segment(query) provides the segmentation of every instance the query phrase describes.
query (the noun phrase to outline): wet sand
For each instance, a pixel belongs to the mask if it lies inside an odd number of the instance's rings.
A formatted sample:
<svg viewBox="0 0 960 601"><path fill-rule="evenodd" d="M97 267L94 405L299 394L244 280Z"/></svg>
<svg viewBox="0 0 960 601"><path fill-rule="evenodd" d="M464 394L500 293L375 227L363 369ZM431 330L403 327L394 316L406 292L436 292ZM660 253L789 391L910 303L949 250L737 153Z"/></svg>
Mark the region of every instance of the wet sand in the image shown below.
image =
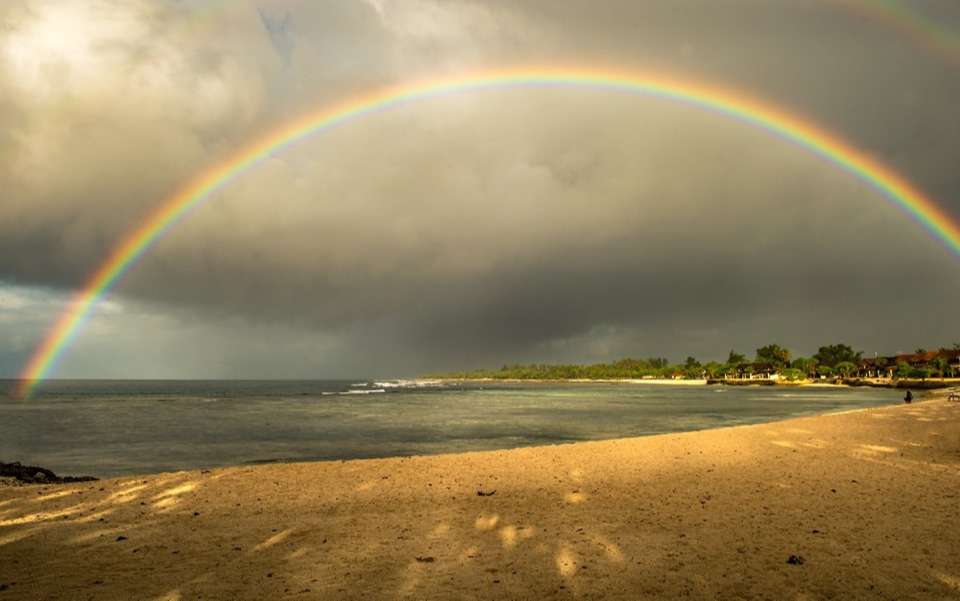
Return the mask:
<svg viewBox="0 0 960 601"><path fill-rule="evenodd" d="M0 600L66 599L646 599L960 599L960 402L934 401L708 431L504 451L398 459L276 465L174 473L69 485L0 488Z"/></svg>

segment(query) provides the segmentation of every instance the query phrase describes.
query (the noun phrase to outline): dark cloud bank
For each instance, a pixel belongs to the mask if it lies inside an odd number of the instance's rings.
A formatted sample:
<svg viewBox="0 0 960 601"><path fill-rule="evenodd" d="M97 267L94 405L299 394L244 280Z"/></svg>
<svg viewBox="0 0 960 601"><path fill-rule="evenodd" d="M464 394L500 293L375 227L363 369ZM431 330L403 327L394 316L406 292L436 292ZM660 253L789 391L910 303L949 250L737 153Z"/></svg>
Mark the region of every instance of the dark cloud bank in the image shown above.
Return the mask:
<svg viewBox="0 0 960 601"><path fill-rule="evenodd" d="M127 278L62 363L62 376L315 377L406 374L517 361L592 361L627 355L722 357L732 345L744 352L773 341L807 353L823 342L847 341L871 354L959 340L960 269L955 256L875 191L801 148L716 115L655 100L590 90L494 90L425 101L365 119L302 143L239 178L164 239ZM78 287L124 233L155 205L200 170L294 114L384 83L498 65L567 62L647 68L715 81L781 103L836 131L908 176L956 216L960 194L960 85L951 62L834 3L668 1L595 3L565 2L235 2L204 8L177 2L6 2L0 10L0 270L8 300L0 293L0 374L14 374L70 290ZM928 7L946 20L960 15L947 4Z"/></svg>

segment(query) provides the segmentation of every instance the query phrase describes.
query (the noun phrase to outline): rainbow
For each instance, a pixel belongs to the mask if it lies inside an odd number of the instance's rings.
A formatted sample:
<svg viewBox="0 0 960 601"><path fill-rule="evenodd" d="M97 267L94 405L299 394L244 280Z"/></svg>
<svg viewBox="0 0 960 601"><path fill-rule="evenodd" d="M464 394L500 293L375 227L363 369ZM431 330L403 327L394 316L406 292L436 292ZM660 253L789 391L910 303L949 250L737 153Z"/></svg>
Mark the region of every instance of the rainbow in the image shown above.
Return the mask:
<svg viewBox="0 0 960 601"><path fill-rule="evenodd" d="M947 27L901 0L821 0L827 4L841 7L841 9L869 20L883 23L900 34L916 46L924 48L930 53L941 56L951 63L960 63L960 33L956 29ZM226 7L236 3L229 0L213 0L191 8L193 14L190 23L202 22L223 13Z"/></svg>
<svg viewBox="0 0 960 601"><path fill-rule="evenodd" d="M509 87L589 87L594 89L638 94L706 109L767 131L810 151L861 180L917 221L956 255L960 256L960 228L943 209L894 171L838 137L799 117L737 91L698 82L681 80L658 73L569 68L522 68L484 72L400 85L361 95L306 115L277 129L203 172L170 197L164 200L115 248L78 293L33 354L22 372L17 393L26 399L33 393L37 385L51 373L57 361L80 331L98 303L121 279L163 236L230 181L267 158L310 136L362 117L417 101L449 94Z"/></svg>
<svg viewBox="0 0 960 601"><path fill-rule="evenodd" d="M943 58L952 63L960 63L960 33L954 28L945 26L903 0L821 0L826 4L835 6L869 20L880 22L901 34L914 45ZM213 0L192 8L193 15L189 23L202 22L223 13L227 6L237 4L229 0Z"/></svg>
<svg viewBox="0 0 960 601"><path fill-rule="evenodd" d="M945 27L931 18L913 9L901 0L833 0L845 6L849 10L867 18L882 21L892 28L897 30L905 37L912 40L915 44L943 57L952 63L960 63L960 33Z"/></svg>

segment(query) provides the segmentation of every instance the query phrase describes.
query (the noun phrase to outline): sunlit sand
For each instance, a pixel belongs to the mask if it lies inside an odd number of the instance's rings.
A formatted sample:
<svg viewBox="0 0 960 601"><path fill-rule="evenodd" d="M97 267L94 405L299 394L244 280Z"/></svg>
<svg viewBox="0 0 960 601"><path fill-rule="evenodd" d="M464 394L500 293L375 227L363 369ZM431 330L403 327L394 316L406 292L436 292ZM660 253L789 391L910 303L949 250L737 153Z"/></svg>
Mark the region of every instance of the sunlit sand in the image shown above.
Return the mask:
<svg viewBox="0 0 960 601"><path fill-rule="evenodd" d="M942 599L957 596L960 495L960 403L936 401L692 433L460 455L249 467L155 475L55 487L28 486L0 489L0 595L17 599L411 599L625 598Z"/></svg>

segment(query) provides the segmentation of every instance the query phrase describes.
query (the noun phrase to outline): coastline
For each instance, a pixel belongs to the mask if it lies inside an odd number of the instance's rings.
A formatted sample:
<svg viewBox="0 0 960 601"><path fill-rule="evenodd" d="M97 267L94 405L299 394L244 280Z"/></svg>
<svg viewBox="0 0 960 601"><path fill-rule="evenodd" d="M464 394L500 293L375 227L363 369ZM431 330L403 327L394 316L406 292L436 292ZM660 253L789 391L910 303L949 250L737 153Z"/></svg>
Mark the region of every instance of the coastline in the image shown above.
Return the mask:
<svg viewBox="0 0 960 601"><path fill-rule="evenodd" d="M578 384L657 385L688 386L716 385L723 386L756 386L853 388L866 387L893 389L942 390L960 387L960 378L931 378L924 380L903 379L899 380L861 379L851 379L840 382L833 382L810 380L793 381L766 379L729 380L719 379L642 379L628 378L596 379L529 379L507 378L416 378L409 381L421 386L428 386L458 384L497 384Z"/></svg>
<svg viewBox="0 0 960 601"><path fill-rule="evenodd" d="M902 395L891 391L745 388L724 390L702 386L558 384L452 386L428 390L405 382L394 391L384 383L350 384L342 382L313 386L305 396L298 385L282 388L283 403L275 402L274 387L245 384L209 398L205 393L208 386L183 387L182 402L170 402L148 390L145 395L134 388L125 406L132 409L82 428L71 425L85 423L86 417L116 410L114 395L74 402L54 397L29 406L0 405L4 416L15 411L16 421L0 419L0 438L9 437L5 460L45 467L66 475L89 475L105 478L180 470L220 468L233 465L441 454L475 450L496 450L574 441L610 439L710 428L732 423L757 423L822 412L837 408L896 403ZM51 413L64 421L59 447L22 435L27 432L44 432ZM148 424L155 421L165 425L156 431ZM197 440L197 431L208 433Z"/></svg>
<svg viewBox="0 0 960 601"><path fill-rule="evenodd" d="M685 386L702 386L707 384L707 379L636 379L622 378L600 379L528 379L506 378L419 378L411 380L421 386L460 384L495 384L499 383L506 384L548 384L552 385L561 384L605 384L624 385L639 384Z"/></svg>
<svg viewBox="0 0 960 601"><path fill-rule="evenodd" d="M295 599L604 598L888 598L944 599L960 597L956 487L960 473L960 405L935 396L922 402L684 433L451 455L238 467L121 478L92 483L0 489L0 586L0 599L71 599L81 594L110 599Z"/></svg>

